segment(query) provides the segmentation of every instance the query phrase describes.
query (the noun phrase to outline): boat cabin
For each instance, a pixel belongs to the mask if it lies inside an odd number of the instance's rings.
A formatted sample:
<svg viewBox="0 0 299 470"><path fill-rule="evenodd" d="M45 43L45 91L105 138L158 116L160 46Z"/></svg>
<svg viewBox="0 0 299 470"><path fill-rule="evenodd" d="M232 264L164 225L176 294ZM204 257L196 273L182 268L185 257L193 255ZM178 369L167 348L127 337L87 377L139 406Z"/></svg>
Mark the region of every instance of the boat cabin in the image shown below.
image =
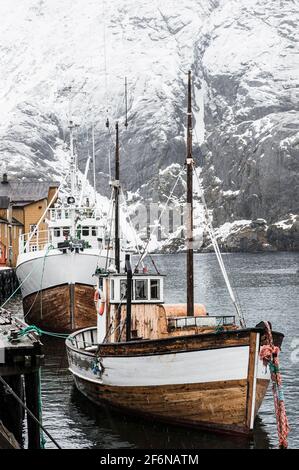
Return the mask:
<svg viewBox="0 0 299 470"><path fill-rule="evenodd" d="M171 336L178 336L230 329L236 329L234 316L209 315L204 305L200 304L194 304L194 316L187 316L187 304L164 304L164 282L165 276L159 274L141 273L134 273L131 281L132 285L130 323L131 327L130 336L131 340L146 339L159 339ZM110 273L106 275L100 274L97 287L99 294L96 300L96 305L98 316L98 342L117 342L126 340L127 310L127 289L128 281L126 273Z"/></svg>
<svg viewBox="0 0 299 470"><path fill-rule="evenodd" d="M164 289L164 276L152 274L151 275L139 274L134 274L132 286L132 304L162 304L164 301L163 295ZM109 277L110 304L126 304L127 300L127 279L126 274L114 274Z"/></svg>

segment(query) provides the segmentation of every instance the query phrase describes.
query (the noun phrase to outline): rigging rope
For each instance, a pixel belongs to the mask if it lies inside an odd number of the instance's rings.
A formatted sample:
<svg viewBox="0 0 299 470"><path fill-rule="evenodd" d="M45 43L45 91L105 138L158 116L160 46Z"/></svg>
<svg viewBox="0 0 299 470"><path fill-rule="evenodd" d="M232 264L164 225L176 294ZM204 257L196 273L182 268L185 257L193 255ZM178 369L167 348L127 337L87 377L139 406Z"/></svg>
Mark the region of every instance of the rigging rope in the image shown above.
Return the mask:
<svg viewBox="0 0 299 470"><path fill-rule="evenodd" d="M183 166L179 173L174 185L164 206L162 211L161 212L157 222L154 227L150 235L142 253L135 267L134 271L138 270L139 265L143 260L147 254L148 248L152 237L159 226L160 223L162 219L164 213L172 197L176 187L182 174L184 170Z"/></svg>
<svg viewBox="0 0 299 470"><path fill-rule="evenodd" d="M246 327L245 320L237 302L232 288L227 273L223 260L216 237L212 223L209 213L204 194L198 174L194 168L194 173L195 173L198 185L199 192L204 208L204 213L205 215L207 228L213 245L217 260L227 287L230 296L233 304L237 313L241 327Z"/></svg>
<svg viewBox="0 0 299 470"><path fill-rule="evenodd" d="M279 358L280 348L274 344L271 328L269 322L264 322L266 329L266 336L267 344L262 346L260 352L260 358L263 362L265 366L269 366L271 375L272 387L277 426L279 442L279 447L285 450L288 446L288 435L290 430L285 406L282 384L282 378L279 366Z"/></svg>

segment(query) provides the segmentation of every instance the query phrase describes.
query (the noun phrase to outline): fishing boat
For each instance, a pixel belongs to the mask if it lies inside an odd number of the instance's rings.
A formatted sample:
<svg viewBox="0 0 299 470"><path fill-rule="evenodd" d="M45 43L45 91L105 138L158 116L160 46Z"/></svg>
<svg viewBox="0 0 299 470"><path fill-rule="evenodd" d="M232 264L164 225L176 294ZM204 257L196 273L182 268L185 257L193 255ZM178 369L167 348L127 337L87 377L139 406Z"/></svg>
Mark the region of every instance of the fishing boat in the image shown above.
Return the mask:
<svg viewBox="0 0 299 470"><path fill-rule="evenodd" d="M79 182L78 157L74 149L74 131L77 126L71 121L69 125L70 137L70 167L68 172L39 222L30 233L21 235L16 271L21 288L25 318L28 323L33 324L50 331L67 332L93 325L96 320L93 297L95 282L94 273L97 268L105 268L107 262L114 263L111 251L112 240L107 238L102 209L97 203L95 184L93 199L86 190L87 176L92 157L95 158L93 144L93 155L88 158L84 175ZM112 183L112 191L119 191L117 181ZM42 226L46 226L46 230L41 230Z"/></svg>
<svg viewBox="0 0 299 470"><path fill-rule="evenodd" d="M255 419L267 390L271 377L270 369L261 353L269 344L270 334L273 348L280 348L283 340L283 334L272 331L267 321L248 328L233 292L209 219L207 224L220 268L232 300L234 310L231 315L215 315L208 313L204 305L194 303L193 254L193 185L194 164L192 151L191 72L189 74L188 84L187 169L187 200L189 205L187 227L187 304L166 304L164 300L164 276L158 270L150 272L142 267L141 263L146 253L142 254L133 268L128 253L123 271L98 272L96 293L97 325L71 334L66 341L69 367L78 390L94 403L153 420L224 433L249 435L253 432ZM202 194L207 219L209 214Z"/></svg>

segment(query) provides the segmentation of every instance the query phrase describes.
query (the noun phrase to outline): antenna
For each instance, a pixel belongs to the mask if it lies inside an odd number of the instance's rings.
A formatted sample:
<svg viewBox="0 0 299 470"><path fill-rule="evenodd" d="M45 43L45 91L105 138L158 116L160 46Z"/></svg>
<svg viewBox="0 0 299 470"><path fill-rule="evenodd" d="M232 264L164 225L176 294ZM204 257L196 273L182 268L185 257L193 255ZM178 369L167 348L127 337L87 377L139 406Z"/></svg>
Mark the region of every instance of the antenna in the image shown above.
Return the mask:
<svg viewBox="0 0 299 470"><path fill-rule="evenodd" d="M187 155L186 159L187 171L187 316L194 316L194 277L193 254L193 168L192 145L192 99L191 76L191 70L188 73L188 96L187 119Z"/></svg>
<svg viewBox="0 0 299 470"><path fill-rule="evenodd" d="M120 272L120 248L119 225L119 192L120 186L119 182L120 174L120 170L119 147L119 125L117 121L115 126L116 132L116 137L115 160L115 179L114 183L115 197L115 266L118 273Z"/></svg>
<svg viewBox="0 0 299 470"><path fill-rule="evenodd" d="M125 77L125 126L127 130L128 124L128 104L127 87L127 77Z"/></svg>
<svg viewBox="0 0 299 470"><path fill-rule="evenodd" d="M95 140L94 127L94 123L92 126L92 151L93 169L93 182L94 192L95 206L96 204L97 199L96 194L97 196L96 187L96 170L95 151Z"/></svg>

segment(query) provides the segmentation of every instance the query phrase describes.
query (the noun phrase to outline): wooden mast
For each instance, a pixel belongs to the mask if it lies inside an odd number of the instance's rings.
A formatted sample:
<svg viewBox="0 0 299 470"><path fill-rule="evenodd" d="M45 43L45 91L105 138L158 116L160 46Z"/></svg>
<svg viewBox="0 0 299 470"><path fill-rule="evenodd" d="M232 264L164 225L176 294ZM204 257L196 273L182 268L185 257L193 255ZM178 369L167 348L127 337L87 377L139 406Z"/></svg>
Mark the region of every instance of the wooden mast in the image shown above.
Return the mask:
<svg viewBox="0 0 299 470"><path fill-rule="evenodd" d="M188 73L188 97L187 120L187 156L186 160L187 172L187 316L194 316L194 284L193 251L193 169L192 146L192 108L191 85L191 70Z"/></svg>
<svg viewBox="0 0 299 470"><path fill-rule="evenodd" d="M120 272L120 248L119 225L119 186L120 170L119 147L119 126L117 121L115 128L116 128L116 138L115 161L115 184L114 188L115 194L115 266L118 273Z"/></svg>

